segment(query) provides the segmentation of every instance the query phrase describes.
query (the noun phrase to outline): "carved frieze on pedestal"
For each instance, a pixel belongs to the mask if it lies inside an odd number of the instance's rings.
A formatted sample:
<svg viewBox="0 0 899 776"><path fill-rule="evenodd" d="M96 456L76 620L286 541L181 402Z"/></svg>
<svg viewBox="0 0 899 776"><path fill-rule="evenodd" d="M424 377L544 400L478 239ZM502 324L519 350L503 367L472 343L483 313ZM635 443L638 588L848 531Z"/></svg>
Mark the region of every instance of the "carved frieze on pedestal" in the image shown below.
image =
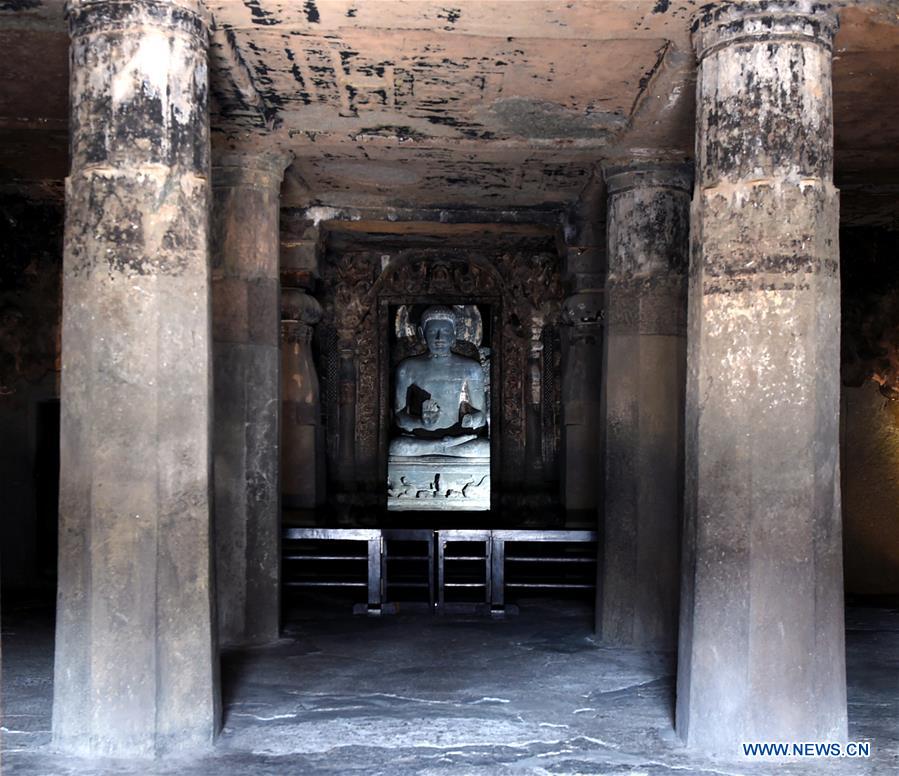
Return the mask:
<svg viewBox="0 0 899 776"><path fill-rule="evenodd" d="M443 456L429 456L413 461L392 455L389 459L388 494L388 508L397 511L410 510L420 511L452 510L480 511L490 509L490 457L468 458L463 459Z"/></svg>

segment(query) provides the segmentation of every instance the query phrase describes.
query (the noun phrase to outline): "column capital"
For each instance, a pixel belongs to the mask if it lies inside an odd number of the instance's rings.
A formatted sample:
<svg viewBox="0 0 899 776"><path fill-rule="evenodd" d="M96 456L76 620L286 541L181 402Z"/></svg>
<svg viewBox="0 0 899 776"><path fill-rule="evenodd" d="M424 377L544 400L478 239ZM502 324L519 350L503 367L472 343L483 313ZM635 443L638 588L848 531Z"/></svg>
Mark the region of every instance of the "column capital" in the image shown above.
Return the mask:
<svg viewBox="0 0 899 776"><path fill-rule="evenodd" d="M312 327L322 319L322 309L316 298L306 293L305 289L299 288L281 288L281 342L310 342L312 338Z"/></svg>
<svg viewBox="0 0 899 776"><path fill-rule="evenodd" d="M815 0L758 0L754 2L731 2L710 4L695 18L692 29L694 47L699 61L723 46L774 41L792 41L816 44L831 50L834 36L839 26L839 20L828 3Z"/></svg>
<svg viewBox="0 0 899 776"><path fill-rule="evenodd" d="M691 163L647 160L642 160L625 163L610 162L603 165L603 171L609 197L634 188L669 188L678 189L688 193L692 191L693 177L693 167Z"/></svg>
<svg viewBox="0 0 899 776"><path fill-rule="evenodd" d="M200 0L70 0L65 10L70 34L70 176L102 174L110 168L120 170L150 167L154 170L142 179L157 177L162 168L178 168L191 171L198 179L209 177L208 81L207 55L210 18Z"/></svg>
<svg viewBox="0 0 899 776"><path fill-rule="evenodd" d="M291 152L274 149L260 152L236 151L214 152L212 170L212 187L218 188L249 187L267 189L273 188L280 189L285 171L295 158Z"/></svg>
<svg viewBox="0 0 899 776"><path fill-rule="evenodd" d="M170 30L177 30L197 37L205 47L208 42L211 17L202 0L66 0L65 12L71 38L103 32L122 31L133 28L136 24Z"/></svg>
<svg viewBox="0 0 899 776"><path fill-rule="evenodd" d="M686 313L686 272L688 261L690 195L692 188L692 166L679 163L642 160L623 166L608 166L606 170L608 193L608 270L606 279L607 309L605 324L609 332L617 333L680 335L684 330Z"/></svg>
<svg viewBox="0 0 899 776"><path fill-rule="evenodd" d="M318 301L301 288L282 288L281 295L281 318L283 322L293 321L310 325L318 324L322 317L322 309Z"/></svg>

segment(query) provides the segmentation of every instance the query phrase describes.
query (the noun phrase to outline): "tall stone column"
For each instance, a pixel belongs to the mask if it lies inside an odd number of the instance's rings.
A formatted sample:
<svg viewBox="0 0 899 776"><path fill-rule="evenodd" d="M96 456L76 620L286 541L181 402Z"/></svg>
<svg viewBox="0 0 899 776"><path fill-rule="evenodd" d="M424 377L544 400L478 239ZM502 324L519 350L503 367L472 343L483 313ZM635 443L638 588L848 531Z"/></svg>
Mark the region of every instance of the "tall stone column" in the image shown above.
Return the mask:
<svg viewBox="0 0 899 776"><path fill-rule="evenodd" d="M694 37L699 63L697 98L697 180L692 214L686 438L686 512L676 728L689 745L734 753L742 740L843 740L847 733L838 448L840 313L837 192L833 185L831 62L836 17L816 1L787 1L709 6L696 23Z"/></svg>
<svg viewBox="0 0 899 776"><path fill-rule="evenodd" d="M597 620L603 643L647 648L674 649L677 639L678 591L683 490L683 424L685 377L686 274L688 259L691 172L688 166L641 163L605 169L608 196L607 227L608 245L608 272L606 282L606 328L604 372L605 443L604 448L605 510Z"/></svg>
<svg viewBox="0 0 899 776"><path fill-rule="evenodd" d="M214 630L210 535L210 335L208 235L209 153L207 90L208 18L196 0L72 0L66 8L70 32L71 173L67 181L63 304L59 576L53 715L54 745L77 753L141 756L211 743L219 720L218 659Z"/></svg>
<svg viewBox="0 0 899 776"><path fill-rule="evenodd" d="M276 153L226 155L216 159L213 169L213 312L215 411L214 437L216 561L219 633L222 643L260 643L278 638L280 622L280 517L279 456L280 370L279 337L280 315L279 263L280 247L279 223L280 187L287 158Z"/></svg>
<svg viewBox="0 0 899 776"><path fill-rule="evenodd" d="M302 288L285 288L282 292L281 352L282 364L282 427L281 464L283 502L285 507L297 509L313 509L323 500L324 430L321 424L321 408L318 377L312 356L311 341L314 325L320 321L322 313L319 303Z"/></svg>
<svg viewBox="0 0 899 776"><path fill-rule="evenodd" d="M600 245L568 245L563 270L568 293L563 303L561 314L563 344L562 357L562 413L563 427L562 496L566 512L592 525L596 523L602 485L600 474L601 408L602 343L604 308L604 248Z"/></svg>

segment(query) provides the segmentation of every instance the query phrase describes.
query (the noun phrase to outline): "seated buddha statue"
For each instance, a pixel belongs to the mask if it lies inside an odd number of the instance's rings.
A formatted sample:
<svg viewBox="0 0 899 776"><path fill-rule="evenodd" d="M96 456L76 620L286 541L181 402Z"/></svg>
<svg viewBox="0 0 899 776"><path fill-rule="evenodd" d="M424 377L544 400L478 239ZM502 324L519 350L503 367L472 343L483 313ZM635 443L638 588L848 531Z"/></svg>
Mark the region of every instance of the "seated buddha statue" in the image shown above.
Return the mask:
<svg viewBox="0 0 899 776"><path fill-rule="evenodd" d="M395 383L394 418L402 434L392 440L389 450L391 456L428 456L435 455L468 458L489 456L489 440L478 432L487 425L485 380L481 364L477 360L454 353L452 349L456 341L456 315L450 307L432 306L425 310L420 319L419 334L428 348L427 354L406 358L396 368Z"/></svg>

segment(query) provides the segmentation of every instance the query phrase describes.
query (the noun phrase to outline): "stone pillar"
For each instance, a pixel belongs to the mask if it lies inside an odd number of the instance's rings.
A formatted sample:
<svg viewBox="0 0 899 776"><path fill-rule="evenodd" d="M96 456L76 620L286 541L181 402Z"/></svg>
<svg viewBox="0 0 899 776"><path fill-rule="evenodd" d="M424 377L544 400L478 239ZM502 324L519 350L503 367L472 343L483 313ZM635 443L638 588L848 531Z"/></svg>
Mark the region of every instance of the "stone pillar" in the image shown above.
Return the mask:
<svg viewBox="0 0 899 776"><path fill-rule="evenodd" d="M351 332L339 331L338 336L338 416L339 442L337 460L337 476L341 492L352 492L357 486L355 479L356 392L357 376L356 371L355 348Z"/></svg>
<svg viewBox="0 0 899 776"><path fill-rule="evenodd" d="M215 415L214 438L216 563L219 636L223 643L257 643L277 639L280 625L279 570L280 525L279 452L280 375L279 220L280 190L286 158L278 154L238 155L217 157L213 171L213 312Z"/></svg>
<svg viewBox="0 0 899 776"><path fill-rule="evenodd" d="M595 526L602 488L600 454L601 426L600 422L602 358L602 327L604 312L603 280L604 248L598 245L568 246L563 270L568 293L563 303L561 314L563 343L562 386L563 455L561 480L563 501L567 513Z"/></svg>
<svg viewBox="0 0 899 776"><path fill-rule="evenodd" d="M301 288L285 288L282 292L281 353L282 363L282 434L281 455L282 499L285 507L295 509L314 509L322 500L324 431L321 424L321 409L318 378L310 346L314 325L321 320L322 311L318 302Z"/></svg>
<svg viewBox="0 0 899 776"><path fill-rule="evenodd" d="M642 163L605 169L608 192L608 271L606 283L606 333L603 371L605 424L604 465L604 532L597 620L603 643L644 648L675 649L677 638L678 592L683 483L683 425L685 374L686 277L689 237L690 168L680 165Z"/></svg>
<svg viewBox="0 0 899 776"><path fill-rule="evenodd" d="M837 17L813 0L709 5L695 24L694 42L699 60L697 99L697 178L692 215L686 437L686 510L677 703L677 730L688 745L735 754L741 741L839 741L847 734L838 447L840 316L837 192L832 183L831 55Z"/></svg>
<svg viewBox="0 0 899 776"><path fill-rule="evenodd" d="M525 409L525 456L526 478L529 482L539 483L544 479L543 451L542 402L543 378L543 320L533 320L531 324L527 362L526 379L527 383Z"/></svg>
<svg viewBox="0 0 899 776"><path fill-rule="evenodd" d="M211 743L219 720L218 659L215 639L210 540L210 331L208 247L209 153L207 90L208 18L197 0L71 0L66 10L70 31L71 172L67 181L63 308L59 574L53 716L53 744L67 750L90 755L144 756Z"/></svg>

